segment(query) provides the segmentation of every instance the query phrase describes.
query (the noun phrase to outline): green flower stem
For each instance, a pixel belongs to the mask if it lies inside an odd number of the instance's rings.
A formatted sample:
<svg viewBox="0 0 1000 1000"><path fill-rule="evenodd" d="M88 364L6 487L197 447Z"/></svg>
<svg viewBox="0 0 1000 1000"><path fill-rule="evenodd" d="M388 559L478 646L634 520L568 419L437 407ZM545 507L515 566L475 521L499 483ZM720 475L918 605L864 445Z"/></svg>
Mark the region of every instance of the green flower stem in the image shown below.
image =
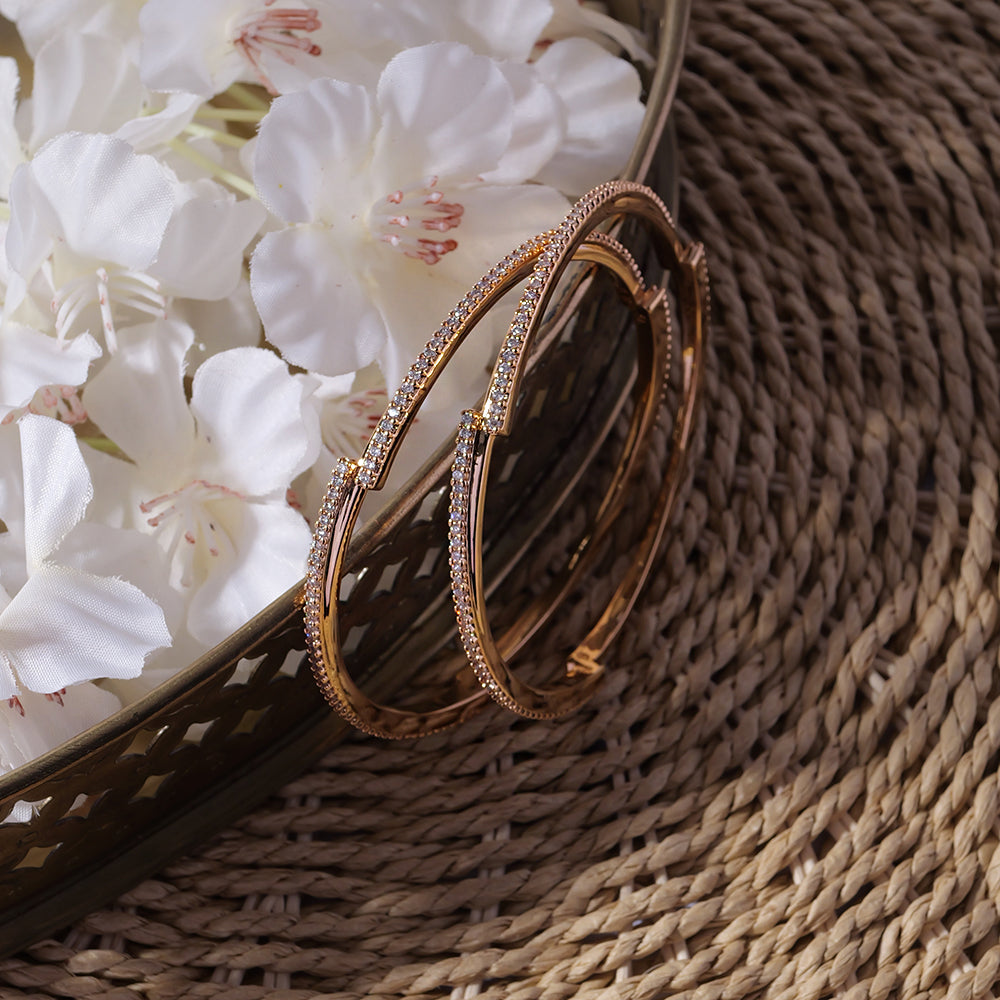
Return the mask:
<svg viewBox="0 0 1000 1000"><path fill-rule="evenodd" d="M222 167L208 157L194 149L182 140L176 138L169 141L168 145L175 152L201 167L213 177L237 191L255 199L259 197L253 184L248 180Z"/></svg>
<svg viewBox="0 0 1000 1000"><path fill-rule="evenodd" d="M260 97L244 84L234 83L228 89L226 93L238 103L249 109L258 110L266 113L269 107L269 102Z"/></svg>
<svg viewBox="0 0 1000 1000"><path fill-rule="evenodd" d="M231 122L239 122L256 123L262 120L266 112L267 108L238 108L220 107L209 104L201 106L196 115L198 118Z"/></svg>
<svg viewBox="0 0 1000 1000"><path fill-rule="evenodd" d="M219 129L207 126L191 123L185 127L185 132L196 137L206 137L221 145L225 145L239 149L243 147L248 140Z"/></svg>

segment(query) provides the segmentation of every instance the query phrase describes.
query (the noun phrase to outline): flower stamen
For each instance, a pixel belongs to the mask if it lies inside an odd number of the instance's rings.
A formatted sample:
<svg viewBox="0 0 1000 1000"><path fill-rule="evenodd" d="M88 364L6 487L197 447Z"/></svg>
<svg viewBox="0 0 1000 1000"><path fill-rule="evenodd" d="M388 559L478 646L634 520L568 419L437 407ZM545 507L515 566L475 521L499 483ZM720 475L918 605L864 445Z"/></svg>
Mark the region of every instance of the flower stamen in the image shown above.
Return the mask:
<svg viewBox="0 0 1000 1000"><path fill-rule="evenodd" d="M438 177L432 177L425 185L407 190L396 190L385 197L384 202L376 204L370 215L370 227L376 238L409 257L420 260L429 265L437 264L442 257L456 249L459 243L453 238L441 240L421 235L422 231L445 233L461 225L465 207L459 202L446 200L443 192L437 189Z"/></svg>
<svg viewBox="0 0 1000 1000"><path fill-rule="evenodd" d="M357 394L333 399L324 405L321 418L321 435L324 446L337 456L353 455L364 447L379 421L387 402L387 391L383 388L372 388Z"/></svg>
<svg viewBox="0 0 1000 1000"><path fill-rule="evenodd" d="M77 386L53 386L41 387L26 406L13 410L4 416L0 423L4 425L14 422L27 412L52 418L72 426L86 422L88 415L79 397Z"/></svg>
<svg viewBox="0 0 1000 1000"><path fill-rule="evenodd" d="M289 64L294 64L296 54L301 53L308 56L318 56L322 53L321 47L309 39L293 34L298 31L309 33L317 30L322 26L316 8L298 9L281 7L263 11L242 22L232 42L235 48L243 55L259 83L272 95L277 95L278 91L262 66L262 57L268 51ZM265 7L271 7L275 0L265 0Z"/></svg>
<svg viewBox="0 0 1000 1000"><path fill-rule="evenodd" d="M201 479L195 479L180 488L139 503L139 509L145 515L148 526L158 530L168 526L171 530L166 547L168 558L173 565L180 552L182 542L198 551L203 551L213 558L233 555L235 547L226 530L210 512L209 505L220 500L244 500L242 494L228 487ZM182 558L178 583L186 588L194 582L192 560Z"/></svg>
<svg viewBox="0 0 1000 1000"><path fill-rule="evenodd" d="M166 300L161 291L159 282L142 272L100 266L96 270L71 279L59 287L52 299L51 308L55 316L56 336L61 342L67 339L82 311L88 306L96 303L99 307L106 345L112 354L117 348L116 328L113 307L130 308L148 315L166 318Z"/></svg>

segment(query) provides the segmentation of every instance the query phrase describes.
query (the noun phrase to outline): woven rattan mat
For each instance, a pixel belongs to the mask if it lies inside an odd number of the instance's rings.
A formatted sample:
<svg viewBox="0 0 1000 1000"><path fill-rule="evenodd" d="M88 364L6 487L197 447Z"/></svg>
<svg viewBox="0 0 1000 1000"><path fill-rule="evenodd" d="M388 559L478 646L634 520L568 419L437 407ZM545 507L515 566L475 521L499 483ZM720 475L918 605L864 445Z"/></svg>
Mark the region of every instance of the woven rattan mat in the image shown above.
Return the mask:
<svg viewBox="0 0 1000 1000"><path fill-rule="evenodd" d="M1000 229L1000 8L990 1L698 0L676 115L683 160L682 220L712 251L716 323L695 477L649 587L618 648L612 680L589 708L556 724L521 723L493 710L458 731L404 746L355 738L232 829L64 934L0 965L3 997L578 997L974 997L995 995L1000 978L1000 785L1000 617L997 532L1000 411L998 276Z"/></svg>

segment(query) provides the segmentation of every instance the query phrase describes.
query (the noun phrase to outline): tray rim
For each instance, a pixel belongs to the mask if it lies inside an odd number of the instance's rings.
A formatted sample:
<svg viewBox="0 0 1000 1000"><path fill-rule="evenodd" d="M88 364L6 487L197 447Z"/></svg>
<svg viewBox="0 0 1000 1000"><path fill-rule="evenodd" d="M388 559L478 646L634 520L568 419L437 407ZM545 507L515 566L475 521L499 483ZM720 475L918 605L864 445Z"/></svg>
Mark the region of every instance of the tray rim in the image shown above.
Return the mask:
<svg viewBox="0 0 1000 1000"><path fill-rule="evenodd" d="M0 810L19 800L30 800L31 790L53 777L71 769L99 746L141 728L159 713L194 693L253 639L259 641L271 634L299 612L299 601L304 581L300 581L233 633L138 700L30 762L0 776ZM647 110L629 160L621 175L623 179L640 180L649 173L663 137L681 70L691 4L691 0L662 0L659 31L662 42L647 95ZM377 517L360 530L351 547L353 558L374 543L382 520ZM385 506L396 506L398 495Z"/></svg>

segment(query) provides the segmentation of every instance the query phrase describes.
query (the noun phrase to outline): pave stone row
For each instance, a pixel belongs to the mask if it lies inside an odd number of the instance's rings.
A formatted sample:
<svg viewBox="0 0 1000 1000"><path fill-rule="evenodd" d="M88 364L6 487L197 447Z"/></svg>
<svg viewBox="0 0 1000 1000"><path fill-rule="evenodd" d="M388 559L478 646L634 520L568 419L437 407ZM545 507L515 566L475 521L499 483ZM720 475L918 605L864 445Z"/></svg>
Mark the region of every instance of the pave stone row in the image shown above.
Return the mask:
<svg viewBox="0 0 1000 1000"><path fill-rule="evenodd" d="M473 411L464 411L460 422L452 471L449 514L449 556L453 601L461 640L467 657L479 682L497 702L514 712L518 708L505 692L501 690L487 668L486 656L474 623L471 586L471 554L468 546L474 442L481 417Z"/></svg>
<svg viewBox="0 0 1000 1000"><path fill-rule="evenodd" d="M335 466L315 522L313 537L307 561L304 610L306 644L311 657L315 677L325 697L341 711L348 709L331 685L323 665L322 633L322 614L323 590L334 523L353 483L355 468L347 459L340 459ZM336 595L331 595L331 600L336 601Z"/></svg>
<svg viewBox="0 0 1000 1000"><path fill-rule="evenodd" d="M500 433L508 416L511 403L511 392L515 382L515 374L520 370L528 333L546 297L544 293L558 262L565 258L567 248L577 237L592 213L601 206L622 194L634 190L640 190L641 186L630 182L612 181L596 188L577 201L573 208L549 238L547 248L540 254L518 304L514 317L501 347L498 359L491 378L483 411L485 429L491 434ZM670 218L666 208L659 199L655 199L665 215Z"/></svg>

